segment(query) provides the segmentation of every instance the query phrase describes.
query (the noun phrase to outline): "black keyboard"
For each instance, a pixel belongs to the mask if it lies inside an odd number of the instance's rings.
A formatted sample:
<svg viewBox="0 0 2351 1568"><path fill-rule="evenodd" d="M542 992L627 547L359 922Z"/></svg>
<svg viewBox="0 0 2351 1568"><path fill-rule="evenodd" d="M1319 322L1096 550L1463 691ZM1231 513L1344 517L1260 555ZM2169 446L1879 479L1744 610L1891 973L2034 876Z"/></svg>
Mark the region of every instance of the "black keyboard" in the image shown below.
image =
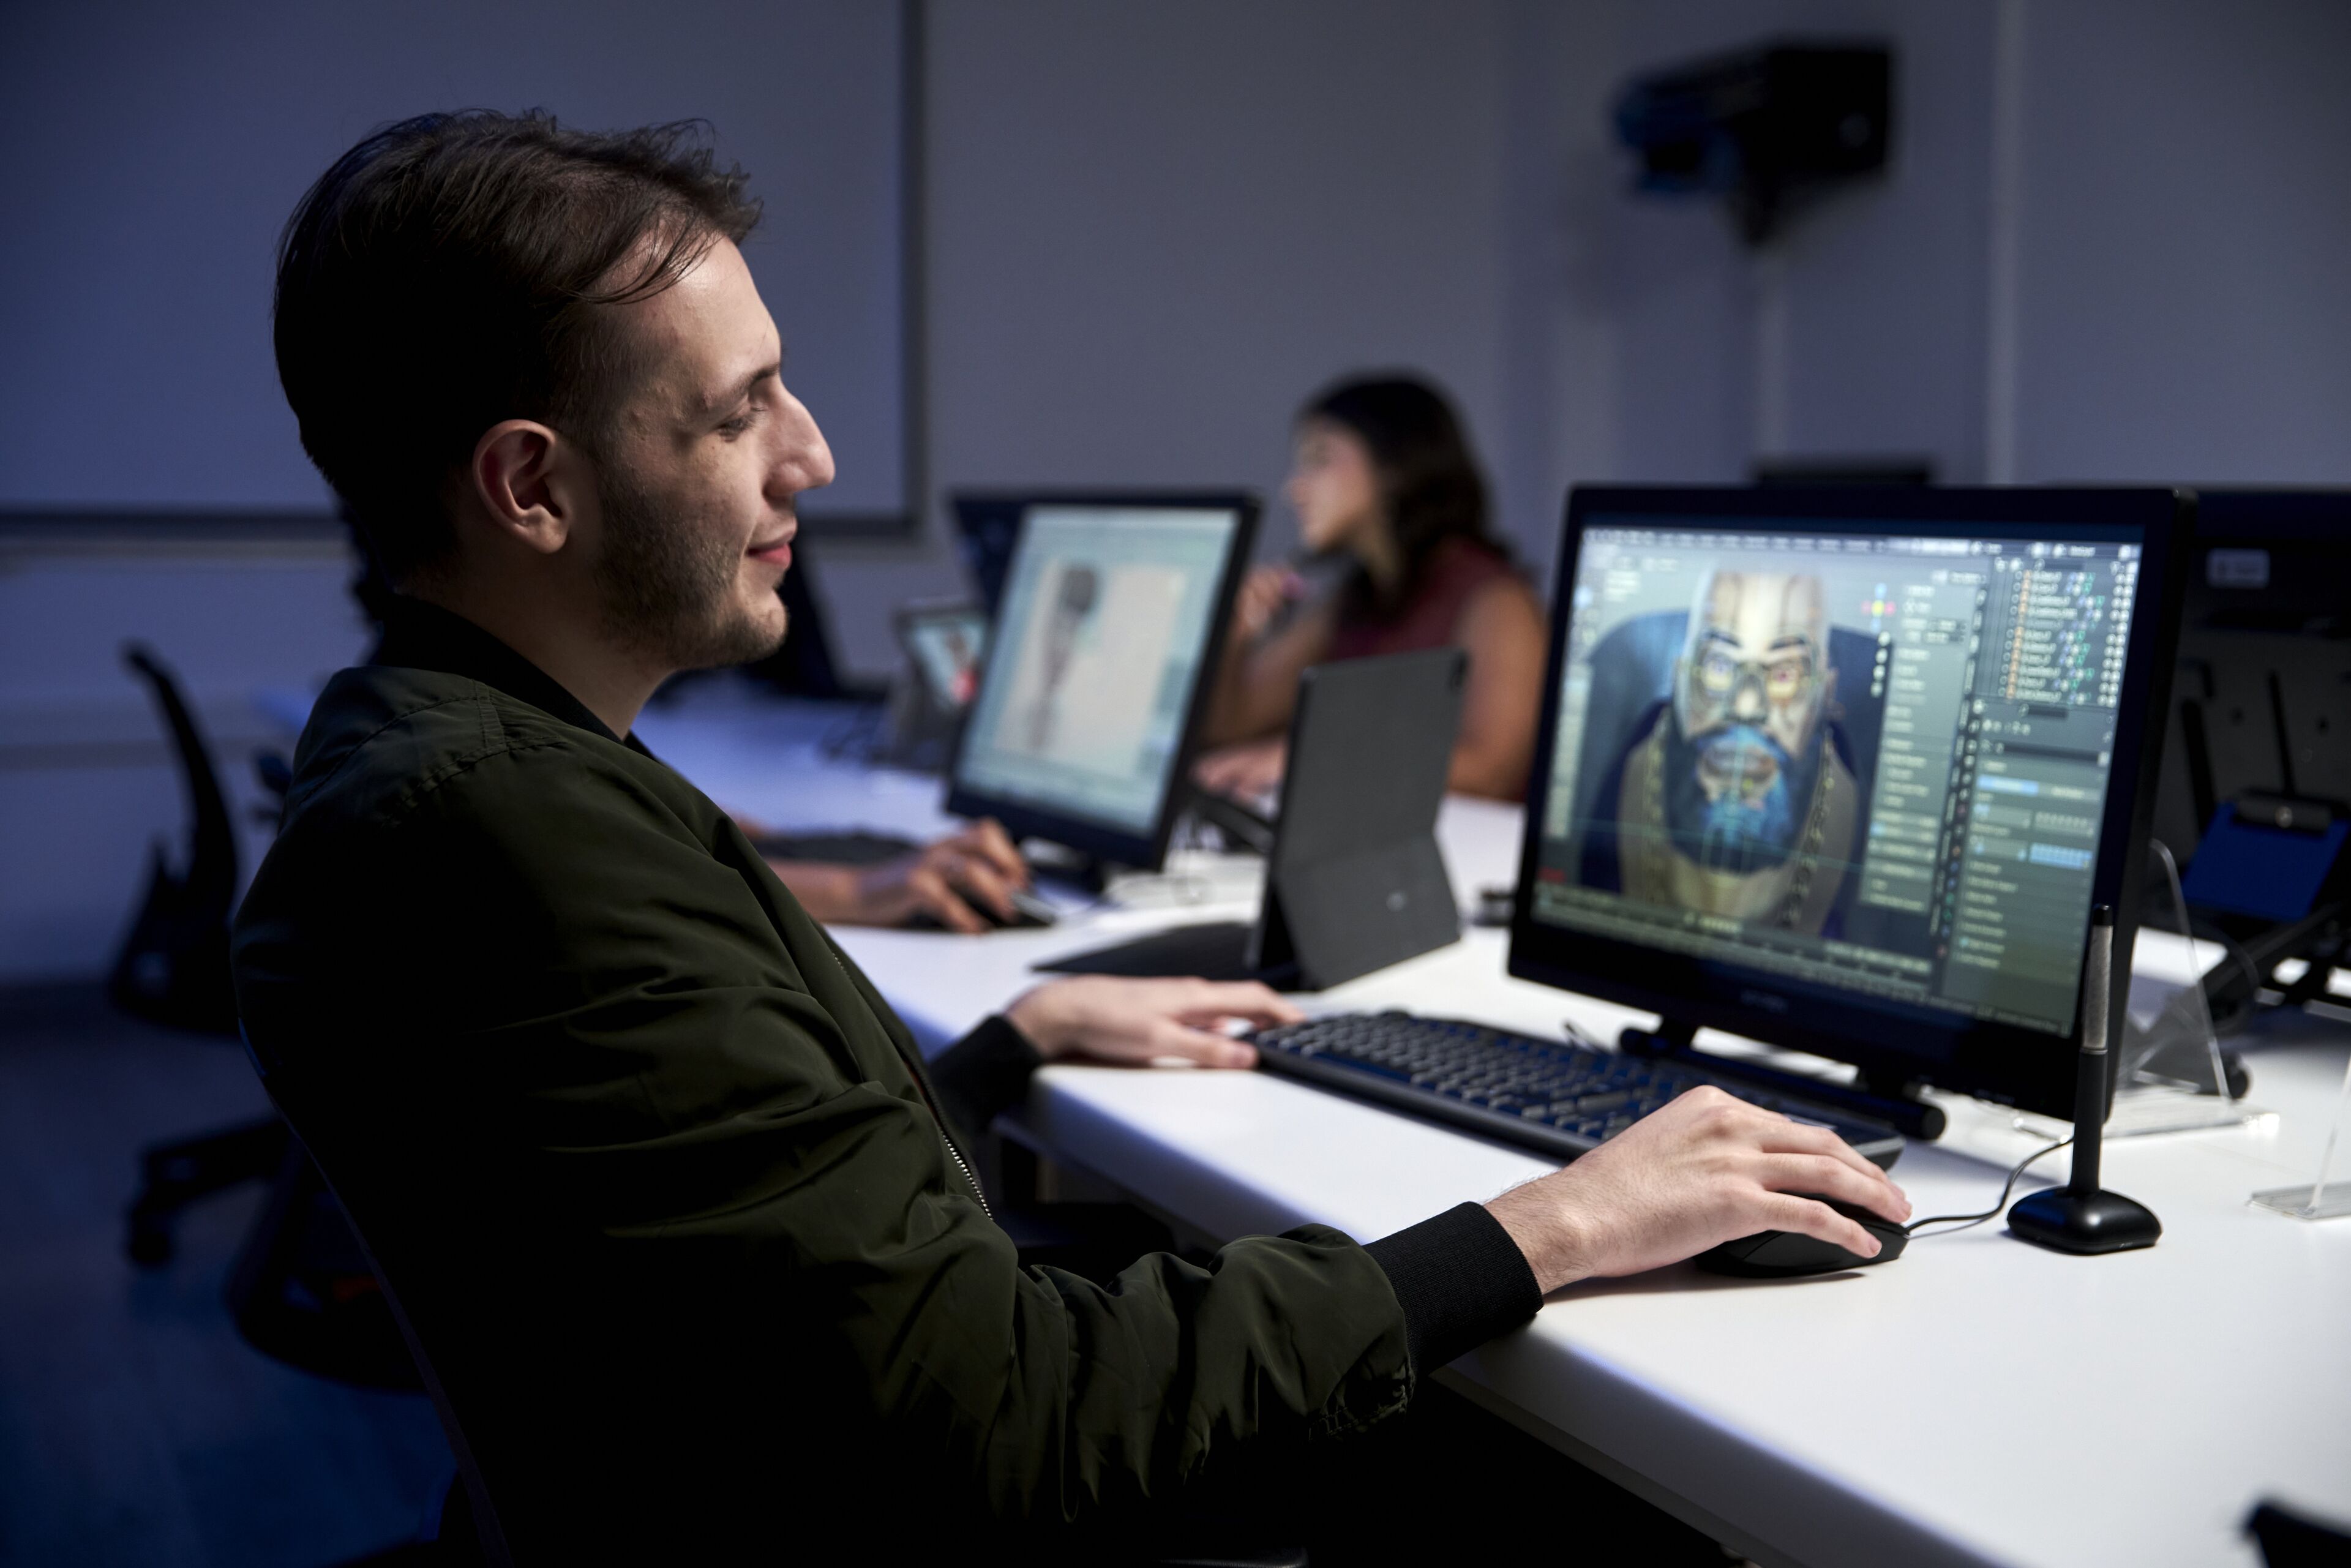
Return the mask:
<svg viewBox="0 0 2351 1568"><path fill-rule="evenodd" d="M1708 1078L1681 1066L1563 1040L1544 1040L1473 1023L1388 1013L1332 1015L1251 1035L1264 1070L1416 1113L1567 1160L1589 1151L1690 1088L1709 1082L1743 1100L1832 1130L1880 1167L1890 1167L1905 1145L1892 1127L1729 1078Z"/></svg>

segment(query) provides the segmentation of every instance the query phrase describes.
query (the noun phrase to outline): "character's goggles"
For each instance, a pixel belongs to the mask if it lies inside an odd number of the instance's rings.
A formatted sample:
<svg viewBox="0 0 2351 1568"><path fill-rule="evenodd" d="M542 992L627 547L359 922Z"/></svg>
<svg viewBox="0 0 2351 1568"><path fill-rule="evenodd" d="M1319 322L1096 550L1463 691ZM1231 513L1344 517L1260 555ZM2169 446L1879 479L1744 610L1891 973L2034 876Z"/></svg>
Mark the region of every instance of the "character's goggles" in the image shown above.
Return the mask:
<svg viewBox="0 0 2351 1568"><path fill-rule="evenodd" d="M1746 683L1752 682L1769 702L1776 706L1802 697L1818 682L1818 669L1809 648L1777 650L1761 660L1742 660L1720 644L1708 646L1700 654L1695 673L1698 690L1718 702L1729 701Z"/></svg>

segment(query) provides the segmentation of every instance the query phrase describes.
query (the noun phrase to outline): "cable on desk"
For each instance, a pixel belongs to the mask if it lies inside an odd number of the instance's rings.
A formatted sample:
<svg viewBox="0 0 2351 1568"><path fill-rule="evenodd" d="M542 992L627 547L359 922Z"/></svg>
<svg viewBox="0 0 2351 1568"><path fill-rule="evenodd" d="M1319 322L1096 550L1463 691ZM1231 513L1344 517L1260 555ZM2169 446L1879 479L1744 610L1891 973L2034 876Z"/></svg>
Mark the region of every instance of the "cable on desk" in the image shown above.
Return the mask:
<svg viewBox="0 0 2351 1568"><path fill-rule="evenodd" d="M1924 1227L1934 1225L1949 1225L1952 1228L1934 1233L1938 1235L1949 1235L1997 1218L2007 1208L2013 1188L2026 1169L2042 1159L2069 1146L2074 1140L2070 1137L2044 1147L2022 1161L2009 1172L2000 1197L1991 1208L1978 1214L1937 1216L1914 1220L1904 1228L1906 1236L1916 1237Z"/></svg>
<svg viewBox="0 0 2351 1568"><path fill-rule="evenodd" d="M1937 1235L1950 1235L1997 1218L2007 1208L2013 1188L2025 1171L2039 1161L2071 1145L2073 1139L2069 1137L2040 1149L2009 1170L2000 1197L1993 1207L1979 1214L1934 1216L1914 1220L1905 1228L1905 1235L1916 1237L1924 1227L1947 1224L1952 1228L1933 1233ZM1604 1049L1572 1019L1562 1020L1562 1029L1571 1040L1595 1049Z"/></svg>

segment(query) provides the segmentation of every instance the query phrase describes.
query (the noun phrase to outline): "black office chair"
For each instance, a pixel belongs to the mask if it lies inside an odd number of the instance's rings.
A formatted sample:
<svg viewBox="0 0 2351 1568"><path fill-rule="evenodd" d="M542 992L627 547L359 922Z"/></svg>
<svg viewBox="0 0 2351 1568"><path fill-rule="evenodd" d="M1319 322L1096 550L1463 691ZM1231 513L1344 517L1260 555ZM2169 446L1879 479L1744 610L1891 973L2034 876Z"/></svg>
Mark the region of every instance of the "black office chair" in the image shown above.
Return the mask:
<svg viewBox="0 0 2351 1568"><path fill-rule="evenodd" d="M173 744L192 816L183 872L173 873L161 841L153 847L146 893L120 948L109 984L110 1000L125 1013L172 1029L215 1038L235 1038L235 1014L228 956L228 932L238 881L238 854L225 800L195 721L171 670L149 649L132 643L122 650L126 665L149 685ZM141 1183L128 1213L126 1246L134 1262L159 1267L172 1256L176 1217L191 1203L229 1186L270 1176L284 1162L287 1144L284 1125L273 1116L150 1147L141 1154Z"/></svg>
<svg viewBox="0 0 2351 1568"><path fill-rule="evenodd" d="M229 1277L224 1296L242 1337L275 1360L345 1385L393 1392L425 1391L372 1263L306 1149L288 1135L279 1169Z"/></svg>
<svg viewBox="0 0 2351 1568"><path fill-rule="evenodd" d="M420 1385L384 1307L372 1272L282 1118L274 1113L203 1134L152 1146L141 1154L141 1183L127 1214L126 1249L141 1267L161 1267L173 1256L175 1219L193 1201L247 1181L268 1180L272 1189L231 1275L226 1299L242 1334L262 1353L313 1374L368 1388L416 1390ZM189 1033L227 1040L239 1039L229 962L229 924L237 887L237 852L224 790L177 677L152 650L134 643L124 648L125 663L149 685L172 738L192 811L185 870L174 873L160 843L153 852L147 891L118 956L108 991L114 1005L131 1015Z"/></svg>

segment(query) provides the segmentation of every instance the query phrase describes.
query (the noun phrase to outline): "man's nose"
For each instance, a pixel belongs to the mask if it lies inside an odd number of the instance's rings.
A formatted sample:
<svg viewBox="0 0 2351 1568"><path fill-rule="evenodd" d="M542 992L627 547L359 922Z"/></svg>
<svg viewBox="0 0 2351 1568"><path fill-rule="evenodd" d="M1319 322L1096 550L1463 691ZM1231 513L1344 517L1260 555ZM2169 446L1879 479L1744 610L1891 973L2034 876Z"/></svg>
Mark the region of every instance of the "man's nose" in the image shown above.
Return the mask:
<svg viewBox="0 0 2351 1568"><path fill-rule="evenodd" d="M1730 708L1733 716L1742 721L1759 721L1765 716L1767 709L1761 679L1751 674L1742 674L1734 686Z"/></svg>
<svg viewBox="0 0 2351 1568"><path fill-rule="evenodd" d="M791 493L827 486L835 479L835 465L830 447L811 413L794 398L791 412L796 417L788 422L788 433L773 483Z"/></svg>

